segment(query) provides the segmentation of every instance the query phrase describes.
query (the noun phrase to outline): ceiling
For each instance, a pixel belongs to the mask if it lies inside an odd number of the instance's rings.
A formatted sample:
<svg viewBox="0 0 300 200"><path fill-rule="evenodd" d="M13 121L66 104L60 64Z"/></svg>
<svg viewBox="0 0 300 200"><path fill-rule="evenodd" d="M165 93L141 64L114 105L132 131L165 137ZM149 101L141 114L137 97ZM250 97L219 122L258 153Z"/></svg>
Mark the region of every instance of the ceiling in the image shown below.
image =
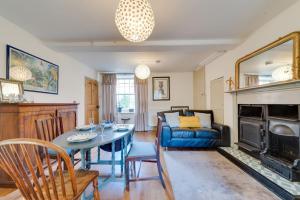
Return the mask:
<svg viewBox="0 0 300 200"><path fill-rule="evenodd" d="M77 0L53 0L49 1L33 0L22 1L18 0L2 0L0 4L0 15L28 31L43 41L51 48L63 52L88 65L100 71L132 72L137 64L148 64L152 71L191 71L200 64L204 64L225 51L231 49L254 30L297 1L298 0L225 0L149 0L152 5L154 11L156 24L153 33L145 43L133 44L125 41L120 35L114 23L114 14L119 0L91 0L87 1Z"/></svg>

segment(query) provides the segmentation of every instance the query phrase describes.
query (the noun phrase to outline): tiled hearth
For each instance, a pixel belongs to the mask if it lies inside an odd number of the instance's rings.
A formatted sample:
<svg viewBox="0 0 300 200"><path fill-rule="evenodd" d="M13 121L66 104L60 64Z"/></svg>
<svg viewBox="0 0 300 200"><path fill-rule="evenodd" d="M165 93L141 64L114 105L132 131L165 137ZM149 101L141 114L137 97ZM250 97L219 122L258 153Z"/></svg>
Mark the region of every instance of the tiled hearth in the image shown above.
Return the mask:
<svg viewBox="0 0 300 200"><path fill-rule="evenodd" d="M292 182L288 180L273 172L267 168L263 166L259 160L247 154L240 150L238 150L237 145L233 147L220 147L219 152L232 161L251 175L256 179L267 187L279 196L284 199L300 199L300 182Z"/></svg>

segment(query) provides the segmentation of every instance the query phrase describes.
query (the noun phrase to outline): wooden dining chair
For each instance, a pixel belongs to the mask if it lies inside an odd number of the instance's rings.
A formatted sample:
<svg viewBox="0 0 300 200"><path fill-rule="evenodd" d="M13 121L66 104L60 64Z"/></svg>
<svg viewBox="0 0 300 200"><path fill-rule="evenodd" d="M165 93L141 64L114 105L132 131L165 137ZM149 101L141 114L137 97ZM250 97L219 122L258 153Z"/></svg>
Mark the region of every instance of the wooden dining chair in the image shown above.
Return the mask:
<svg viewBox="0 0 300 200"><path fill-rule="evenodd" d="M125 170L126 188L127 192L129 189L130 182L142 181L149 180L159 179L160 180L163 187L166 188L164 180L162 174L163 171L162 166L160 160L160 137L162 130L162 118L158 116L158 122L156 136L155 144L150 142L141 142L133 141L131 148L125 159ZM135 162L147 162L156 163L158 171L158 176L152 177L145 177L141 178L138 176L134 176L134 178L131 178L129 174L129 166L132 162L135 166Z"/></svg>
<svg viewBox="0 0 300 200"><path fill-rule="evenodd" d="M36 123L36 127L38 139L51 142L57 137L63 134L64 133L64 129L63 124L62 117L50 117L52 118L39 119L35 121ZM65 150L67 153L71 158L73 165L79 163L80 159L75 159L74 157L77 152L79 152L79 150L74 150L66 148ZM48 153L49 153L51 158L54 157L55 159L56 154L53 152L49 151Z"/></svg>
<svg viewBox="0 0 300 200"><path fill-rule="evenodd" d="M93 184L94 191L93 193L94 199L99 200L100 198L98 188L98 181L99 171L75 170L68 155L65 150L49 142L36 139L22 138L14 139L0 141L0 168L9 175L15 183L22 195L27 200L42 200L46 199L49 200L54 199L58 200L63 199L69 200L78 199L83 193L89 184ZM49 150L56 152L57 166L54 167L50 162ZM66 163L67 170L63 170L62 162ZM39 152L43 152L44 157L40 156Z"/></svg>

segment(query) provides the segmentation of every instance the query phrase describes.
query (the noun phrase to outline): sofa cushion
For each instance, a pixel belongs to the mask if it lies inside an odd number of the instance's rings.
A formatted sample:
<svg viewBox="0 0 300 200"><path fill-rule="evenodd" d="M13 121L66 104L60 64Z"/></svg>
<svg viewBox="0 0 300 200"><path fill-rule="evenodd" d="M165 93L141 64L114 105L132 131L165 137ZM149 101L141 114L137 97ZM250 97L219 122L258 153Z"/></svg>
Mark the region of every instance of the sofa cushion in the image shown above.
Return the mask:
<svg viewBox="0 0 300 200"><path fill-rule="evenodd" d="M165 114L168 113L170 113L179 112L179 116L184 116L183 110L175 110L171 111L167 111L159 112L158 111L157 116L160 116L162 118L163 122L166 122Z"/></svg>
<svg viewBox="0 0 300 200"><path fill-rule="evenodd" d="M211 110L187 110L186 112L186 116L195 116L195 113L204 113L212 115L211 116L211 121L213 124L214 120L213 111Z"/></svg>
<svg viewBox="0 0 300 200"><path fill-rule="evenodd" d="M172 113L165 113L165 117L167 124L171 127L179 127L180 123L179 125L179 117L178 119L179 115L179 112L176 112Z"/></svg>
<svg viewBox="0 0 300 200"><path fill-rule="evenodd" d="M195 117L196 115L199 119L200 127L204 128L208 128L210 129L212 128L211 123L212 125L211 120L211 114L203 113L201 113L195 112Z"/></svg>
<svg viewBox="0 0 300 200"><path fill-rule="evenodd" d="M198 127L202 127L200 125L200 122L199 117L191 116L179 116L180 128Z"/></svg>
<svg viewBox="0 0 300 200"><path fill-rule="evenodd" d="M195 131L195 138L201 138L216 139L218 138L220 133L216 130L207 128L194 128L191 130Z"/></svg>
<svg viewBox="0 0 300 200"><path fill-rule="evenodd" d="M195 134L195 133L192 129L186 128L172 128L172 138L194 138Z"/></svg>

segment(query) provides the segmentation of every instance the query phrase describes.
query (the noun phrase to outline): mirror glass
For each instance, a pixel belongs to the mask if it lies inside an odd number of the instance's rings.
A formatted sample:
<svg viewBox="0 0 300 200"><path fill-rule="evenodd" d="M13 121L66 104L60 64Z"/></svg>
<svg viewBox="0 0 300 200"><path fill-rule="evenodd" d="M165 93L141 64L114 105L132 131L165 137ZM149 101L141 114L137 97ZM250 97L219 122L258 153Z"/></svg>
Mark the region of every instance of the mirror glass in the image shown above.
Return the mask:
<svg viewBox="0 0 300 200"><path fill-rule="evenodd" d="M256 87L261 85L273 83L290 80L293 78L292 68L293 62L293 40L290 40L277 46L251 58L240 63L239 66L239 88Z"/></svg>

